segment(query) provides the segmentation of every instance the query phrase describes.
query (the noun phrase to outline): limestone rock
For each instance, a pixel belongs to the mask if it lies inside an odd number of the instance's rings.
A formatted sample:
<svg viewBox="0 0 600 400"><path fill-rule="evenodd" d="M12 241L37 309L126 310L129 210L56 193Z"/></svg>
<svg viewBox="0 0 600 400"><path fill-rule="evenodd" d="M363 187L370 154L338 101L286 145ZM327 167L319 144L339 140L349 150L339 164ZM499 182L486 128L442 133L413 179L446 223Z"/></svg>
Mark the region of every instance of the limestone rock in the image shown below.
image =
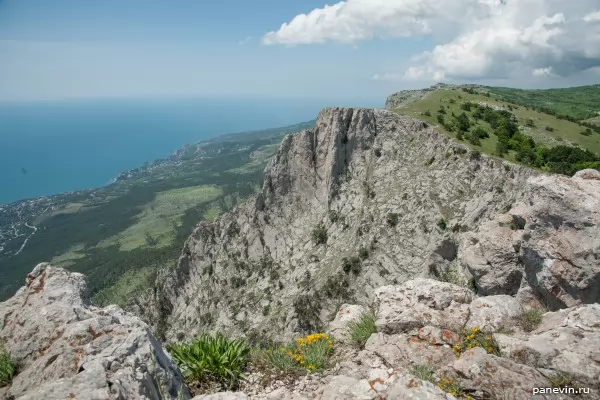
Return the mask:
<svg viewBox="0 0 600 400"><path fill-rule="evenodd" d="M469 233L465 239L464 251L461 252L463 261L474 278L479 294L484 295L506 294L513 295L517 293L521 285L522 278L524 274L523 268L520 264L518 250L520 231L516 231L510 228L514 218L509 215L499 215L494 220L481 224L477 233Z"/></svg>
<svg viewBox="0 0 600 400"><path fill-rule="evenodd" d="M495 337L501 349L502 355L531 366L550 370L557 374L566 374L578 381L596 388L600 388L600 304L591 304L544 314L541 325L530 335L508 335L496 334Z"/></svg>
<svg viewBox="0 0 600 400"><path fill-rule="evenodd" d="M575 173L574 177L586 180L600 180L600 171L599 171L595 169L585 169Z"/></svg>
<svg viewBox="0 0 600 400"><path fill-rule="evenodd" d="M476 232L466 235L461 246L460 256L475 280L479 293L484 295L499 294L515 295L519 292L524 292L520 297L530 299L536 297L551 310L600 302L600 180L593 178L598 174L586 170L572 178L560 176L543 176L531 177L527 183L526 202L517 202L507 214L497 216L494 220L482 223Z"/></svg>
<svg viewBox="0 0 600 400"><path fill-rule="evenodd" d="M328 326L328 332L339 342L349 342L350 340L348 329L348 325L350 322L358 320L366 311L365 307L358 305L352 305L346 304L341 306L335 318Z"/></svg>
<svg viewBox="0 0 600 400"><path fill-rule="evenodd" d="M0 304L0 338L17 362L19 371L8 388L3 388L3 396L24 400L34 399L61 400L68 398L95 399L161 399L161 392L167 398L176 398L181 391L185 398L190 398L178 369L144 322L114 306L101 309L90 305L84 276L45 264L40 264L27 276L26 284L9 300Z"/></svg>
<svg viewBox="0 0 600 400"><path fill-rule="evenodd" d="M390 399L413 399L432 400L439 399L450 400L455 398L445 393L431 383L422 381L415 377L410 375L405 372L395 371L388 372L380 369L375 369L370 371L369 378L359 379L347 376L336 376L332 378L330 383L321 388L317 398L324 400L332 399L339 400L361 400Z"/></svg>
<svg viewBox="0 0 600 400"><path fill-rule="evenodd" d="M404 332L416 328L420 328L427 325L431 325L457 331L463 326L468 317L469 306L474 294L468 289L451 284L428 279L416 279L397 286L386 286L376 290L376 295L379 308L377 326L380 331L389 334Z"/></svg>
<svg viewBox="0 0 600 400"><path fill-rule="evenodd" d="M513 297L506 295L499 295L497 296L477 297L470 305L470 315L466 327L469 328L479 328L483 331L495 332L502 328L507 328L516 324L514 320L524 311L520 303Z"/></svg>
<svg viewBox="0 0 600 400"><path fill-rule="evenodd" d="M484 349L477 347L462 354L460 358L453 363L450 369L454 371L462 380L463 389L470 390L480 390L495 398L509 398L517 400L531 398L534 387L549 387L547 379L534 368L503 358L488 354Z"/></svg>
<svg viewBox="0 0 600 400"><path fill-rule="evenodd" d="M524 231L520 251L521 259L524 266L526 281L539 295L550 309L554 310L584 303L600 303L600 180L547 176L540 176L529 179L530 205L521 216L527 221Z"/></svg>
<svg viewBox="0 0 600 400"><path fill-rule="evenodd" d="M364 350L360 352L357 358L362 363L372 368L377 368L388 367L409 369L416 365L445 365L454 361L456 357L453 353L450 345L444 342L444 338L437 339L433 340L429 337L422 339L418 336L414 336L405 334L396 334L390 335L379 333L371 336L366 344ZM449 337L451 342L456 339L456 334L449 331L443 331L445 336Z"/></svg>
<svg viewBox="0 0 600 400"><path fill-rule="evenodd" d="M136 311L168 339L190 339L206 328L259 338L269 336L291 338L296 334L318 330L342 303L369 304L376 288L432 275L432 271L452 266L460 260L459 245L463 230L471 231L511 204L522 200L526 190L526 179L538 172L517 166L508 172L503 162L473 153L430 128L426 123L385 110L330 108L320 112L314 128L285 138L277 154L267 166L262 193L212 222L200 222L186 243L177 268L162 272L156 283L156 290L150 290L140 301ZM437 225L441 218L448 223L446 230Z"/></svg>

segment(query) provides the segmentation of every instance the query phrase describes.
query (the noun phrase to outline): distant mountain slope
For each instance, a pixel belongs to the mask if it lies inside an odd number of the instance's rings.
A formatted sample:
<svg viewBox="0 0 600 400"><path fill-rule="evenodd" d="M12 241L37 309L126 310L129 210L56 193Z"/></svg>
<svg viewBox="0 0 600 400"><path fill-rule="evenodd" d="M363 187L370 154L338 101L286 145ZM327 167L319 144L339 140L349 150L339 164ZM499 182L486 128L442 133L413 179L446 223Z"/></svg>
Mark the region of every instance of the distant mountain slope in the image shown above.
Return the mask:
<svg viewBox="0 0 600 400"><path fill-rule="evenodd" d="M564 116L569 116L577 120L583 120L597 116L600 112L600 85L590 85L586 86L552 89L532 90L528 90L500 87L484 87L488 91L497 99L542 110Z"/></svg>
<svg viewBox="0 0 600 400"><path fill-rule="evenodd" d="M524 106L500 100L489 88L477 86L438 85L427 90L415 91L404 91L390 96L387 102L388 108L398 113L412 116L428 122L436 129L457 141L487 154L548 171L570 175L579 169L600 167L600 127L587 123L581 122L570 116L551 115L541 109L536 109L534 103ZM491 88L508 93L518 93L524 96L530 92L501 88ZM577 109L589 109L591 101ZM581 93L586 93L596 87L587 87ZM533 97L540 96L541 91L534 91ZM576 87L570 93L580 93ZM575 104L564 101L575 109Z"/></svg>
<svg viewBox="0 0 600 400"><path fill-rule="evenodd" d="M156 269L175 263L185 241L198 221L213 219L259 189L267 161L277 150L284 135L314 126L314 121L286 127L226 135L183 148L168 157L120 174L111 185L97 189L22 201L0 206L0 300L8 298L19 288L31 266L43 261L52 261L73 271L85 273L89 278L88 284L98 303L118 303L124 306L132 293L147 286L147 282L153 279Z"/></svg>

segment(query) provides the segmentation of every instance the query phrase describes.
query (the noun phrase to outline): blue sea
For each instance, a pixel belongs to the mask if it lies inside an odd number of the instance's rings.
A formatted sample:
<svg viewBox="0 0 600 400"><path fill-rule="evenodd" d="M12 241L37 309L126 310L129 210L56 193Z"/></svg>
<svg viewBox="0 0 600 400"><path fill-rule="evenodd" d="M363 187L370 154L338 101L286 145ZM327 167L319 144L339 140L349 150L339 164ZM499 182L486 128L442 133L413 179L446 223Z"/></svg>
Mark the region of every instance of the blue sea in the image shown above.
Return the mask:
<svg viewBox="0 0 600 400"><path fill-rule="evenodd" d="M222 134L283 126L314 119L320 109L326 106L356 106L373 107L382 106L375 100L344 101L326 100L185 99L181 100L98 100L22 103L0 103L0 204L22 199L102 186L110 182L119 172L140 166L146 161L163 158L184 145L194 143Z"/></svg>

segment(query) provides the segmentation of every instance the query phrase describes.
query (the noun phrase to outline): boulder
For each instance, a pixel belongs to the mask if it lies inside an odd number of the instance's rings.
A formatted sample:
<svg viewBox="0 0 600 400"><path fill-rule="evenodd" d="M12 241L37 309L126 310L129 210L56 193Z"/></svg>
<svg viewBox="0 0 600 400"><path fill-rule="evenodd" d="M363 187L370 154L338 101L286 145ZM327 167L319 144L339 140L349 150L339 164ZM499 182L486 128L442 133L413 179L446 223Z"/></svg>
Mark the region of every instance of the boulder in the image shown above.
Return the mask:
<svg viewBox="0 0 600 400"><path fill-rule="evenodd" d="M495 338L500 347L502 355L532 367L550 370L550 374L568 375L580 382L600 389L600 304L591 304L544 314L541 325L529 335L510 335L496 334Z"/></svg>
<svg viewBox="0 0 600 400"><path fill-rule="evenodd" d="M26 284L11 299L0 304L0 338L8 351L18 364L18 372L9 387L1 389L2 398L60 400L68 398L87 399L152 399L175 398L180 394L185 398L190 398L179 370L145 323L115 306L97 308L90 304L84 276L45 264L38 265L27 277Z"/></svg>
<svg viewBox="0 0 600 400"><path fill-rule="evenodd" d="M457 331L463 326L468 317L469 304L473 297L473 293L468 289L455 285L430 279L415 279L396 286L387 286L377 289L375 293L379 308L377 323L379 331L389 334L405 332L415 328L420 328L427 325L432 325L442 328Z"/></svg>
<svg viewBox="0 0 600 400"><path fill-rule="evenodd" d="M515 324L514 319L518 317L522 312L522 307L515 298L507 295L499 295L495 296L478 297L470 304L470 315L466 327L469 328L478 328L488 332L495 332L502 328L506 328Z"/></svg>
<svg viewBox="0 0 600 400"><path fill-rule="evenodd" d="M518 292L524 272L519 260L518 245L522 230L518 231L511 229L514 217L505 214L497 216L494 220L481 224L477 232L468 234L465 240L466 244L462 256L463 262L475 280L479 294L486 295L506 294L513 295Z"/></svg>
<svg viewBox="0 0 600 400"><path fill-rule="evenodd" d="M452 351L451 346L443 341L447 338L452 338L448 341L454 341L458 335L445 330L436 340L431 336L424 336L423 339L416 335L414 336L403 334L388 335L381 333L372 335L366 344L364 350L360 352L356 360L373 368L393 366L395 368L401 367L409 369L416 365L444 365L453 362L456 358ZM431 332L428 327L419 331L425 333Z"/></svg>
<svg viewBox="0 0 600 400"><path fill-rule="evenodd" d="M526 201L517 202L508 213L497 216L494 220L482 223L475 232L466 235L461 248L460 257L475 280L479 294L487 295L500 294L514 295L522 292L519 298L527 299L536 298L551 310L600 302L600 183L598 171L584 170L572 178L545 175L528 178Z"/></svg>
<svg viewBox="0 0 600 400"><path fill-rule="evenodd" d="M548 381L542 374L532 367L517 363L511 360L489 354L482 348L477 347L466 352L449 367L450 374L460 378L462 390L475 391L480 391L488 394L491 398L530 399L532 395L534 387L550 387Z"/></svg>

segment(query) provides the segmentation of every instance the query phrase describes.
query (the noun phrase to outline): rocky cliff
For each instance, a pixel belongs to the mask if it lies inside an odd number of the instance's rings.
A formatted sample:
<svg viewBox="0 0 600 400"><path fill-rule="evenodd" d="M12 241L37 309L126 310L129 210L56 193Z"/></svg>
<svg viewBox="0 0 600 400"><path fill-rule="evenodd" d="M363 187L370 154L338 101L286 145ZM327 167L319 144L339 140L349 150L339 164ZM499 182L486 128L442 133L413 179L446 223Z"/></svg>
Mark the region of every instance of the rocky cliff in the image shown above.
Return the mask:
<svg viewBox="0 0 600 400"><path fill-rule="evenodd" d="M421 122L384 110L330 108L321 112L314 128L286 137L267 169L263 189L259 195L211 223L200 223L186 243L178 267L161 272L154 288L138 301L137 312L150 323L160 338L177 341L190 339L201 332L220 331L258 341L327 329L336 339L337 366L321 375L311 374L290 384L279 381L260 386L261 377L254 373L243 381L242 389L256 399L372 399L391 398L454 399L440 388L440 380L461 381L460 390L477 398L530 398L533 387L552 387L552 379L568 377L595 390L600 389L600 255L600 172L586 169L573 177L552 176L490 158L456 144ZM31 399L155 399L189 397L180 373L147 324L116 307L98 308L90 304L83 276L41 263L27 278L26 285L12 299L0 304L0 340L18 364L18 373L8 387L0 388L0 398ZM359 316L366 306L371 306L379 329L360 350L348 343L347 322ZM478 329L493 337L494 348L462 348L469 339L464 330ZM520 319L529 307L546 308L539 325L526 328ZM415 377L414 367L434 365L436 370L428 379ZM204 399L246 399L245 393L211 395Z"/></svg>
<svg viewBox="0 0 600 400"><path fill-rule="evenodd" d="M375 288L421 276L435 276L456 270L464 282L468 280L467 265L462 262L464 237L497 214L508 211L515 203L525 200L529 180L536 172L486 157L454 143L422 122L384 110L331 108L320 112L315 128L285 138L278 153L267 168L262 193L253 200L211 223L200 223L187 242L178 267L160 276L152 299L145 299L142 304L152 303L153 307L140 307L147 319L169 338L189 338L204 330L218 329L259 336L313 330L324 324L342 302L368 302Z"/></svg>
<svg viewBox="0 0 600 400"><path fill-rule="evenodd" d="M45 264L40 264L28 275L26 284L9 300L0 304L0 343L5 347L17 364L17 373L10 386L0 388L0 399L36 400L93 399L99 400L176 398L180 393L183 398L189 398L185 384L178 369L146 324L115 306L97 308L90 304L84 276Z"/></svg>

